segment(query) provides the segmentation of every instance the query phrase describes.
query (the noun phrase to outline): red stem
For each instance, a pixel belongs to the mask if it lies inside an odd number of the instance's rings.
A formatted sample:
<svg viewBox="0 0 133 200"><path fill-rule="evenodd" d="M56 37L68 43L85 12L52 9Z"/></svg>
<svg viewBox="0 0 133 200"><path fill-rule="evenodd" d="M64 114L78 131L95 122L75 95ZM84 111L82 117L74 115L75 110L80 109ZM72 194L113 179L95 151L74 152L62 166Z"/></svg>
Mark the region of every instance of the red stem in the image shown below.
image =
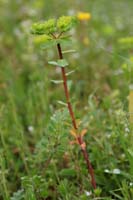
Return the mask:
<svg viewBox="0 0 133 200"><path fill-rule="evenodd" d="M94 189L96 189L96 183L94 175L94 171L90 161L89 158L88 154L86 150L86 148L81 148L82 150L83 156L86 162L88 171L90 173L91 177L91 183ZM81 137L78 137L78 141L81 146L83 143L83 141Z"/></svg>
<svg viewBox="0 0 133 200"><path fill-rule="evenodd" d="M67 79L65 71L65 69L63 66L61 69L63 81L64 88L67 104L69 112L72 122L72 124L74 128L75 129L77 130L78 128L76 122L76 121L72 107L70 100L70 97L67 84ZM82 150L83 156L86 162L88 171L90 173L91 179L91 183L94 189L96 189L96 183L94 175L94 171L89 159L88 152L87 154L86 148L82 148L83 140L81 137L82 136L78 137L77 138L78 142ZM61 59L63 59L62 48L61 50L61 46L58 42L57 47L60 60Z"/></svg>

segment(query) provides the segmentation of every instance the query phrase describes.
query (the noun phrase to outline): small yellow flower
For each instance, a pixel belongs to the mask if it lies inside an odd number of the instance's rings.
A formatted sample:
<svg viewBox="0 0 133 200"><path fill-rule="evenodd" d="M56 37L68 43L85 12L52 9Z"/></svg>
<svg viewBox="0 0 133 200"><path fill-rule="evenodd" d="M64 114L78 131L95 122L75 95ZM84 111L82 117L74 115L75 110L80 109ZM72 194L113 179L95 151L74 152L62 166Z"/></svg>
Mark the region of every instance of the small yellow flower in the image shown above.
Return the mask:
<svg viewBox="0 0 133 200"><path fill-rule="evenodd" d="M77 18L81 21L86 21L90 20L91 16L91 14L87 12L80 12L77 14Z"/></svg>

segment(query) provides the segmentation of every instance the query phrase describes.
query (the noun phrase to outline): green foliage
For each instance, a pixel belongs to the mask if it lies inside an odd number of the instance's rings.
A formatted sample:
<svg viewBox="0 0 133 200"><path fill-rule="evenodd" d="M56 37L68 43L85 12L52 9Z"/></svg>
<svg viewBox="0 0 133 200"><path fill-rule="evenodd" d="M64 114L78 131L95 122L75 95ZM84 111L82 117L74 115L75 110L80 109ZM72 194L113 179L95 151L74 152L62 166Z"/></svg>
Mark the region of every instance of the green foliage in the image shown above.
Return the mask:
<svg viewBox="0 0 133 200"><path fill-rule="evenodd" d="M127 49L131 48L132 50L133 42L133 37L123 37L125 38L120 38L119 37L118 42L122 47L122 48Z"/></svg>
<svg viewBox="0 0 133 200"><path fill-rule="evenodd" d="M62 198L64 199L68 199L70 194L68 193L70 192L68 192L70 188L69 187L67 179L63 179L65 180L61 181L58 187L59 192Z"/></svg>
<svg viewBox="0 0 133 200"><path fill-rule="evenodd" d="M76 174L75 169L62 169L59 174L60 176L68 178L76 177Z"/></svg>
<svg viewBox="0 0 133 200"><path fill-rule="evenodd" d="M64 126L63 123L68 123L68 112L66 108L62 109L64 110L59 110L54 113L46 129L46 133L44 136L36 146L36 149L34 157L34 162L36 163L37 162L43 163L49 160L50 159L63 155L67 150L68 146L65 145L68 143L68 131L67 127ZM60 123L62 120L62 124Z"/></svg>
<svg viewBox="0 0 133 200"><path fill-rule="evenodd" d="M18 191L13 193L13 196L9 199L12 200L24 200L24 190L20 189L22 190L18 190Z"/></svg>
<svg viewBox="0 0 133 200"><path fill-rule="evenodd" d="M23 177L21 178L22 182L22 186L25 192L24 193L25 197L23 198L28 199L30 199L34 200L35 199L39 199L43 197L44 198L45 196L45 199L48 195L48 185L42 177L38 175L35 175L31 177Z"/></svg>

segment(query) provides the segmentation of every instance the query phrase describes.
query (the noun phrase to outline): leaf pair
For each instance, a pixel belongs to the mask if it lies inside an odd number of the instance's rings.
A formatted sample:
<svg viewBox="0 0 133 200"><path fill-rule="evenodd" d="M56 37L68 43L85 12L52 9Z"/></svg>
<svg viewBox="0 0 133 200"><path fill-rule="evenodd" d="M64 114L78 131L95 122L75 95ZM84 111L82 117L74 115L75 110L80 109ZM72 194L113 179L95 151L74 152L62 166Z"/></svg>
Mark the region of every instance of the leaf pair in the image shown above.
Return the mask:
<svg viewBox="0 0 133 200"><path fill-rule="evenodd" d="M68 66L68 62L64 59L60 59L56 61L49 61L48 63L55 66L64 67Z"/></svg>
<svg viewBox="0 0 133 200"><path fill-rule="evenodd" d="M59 43L64 45L68 45L72 43L72 39L71 41L70 36L67 36L59 38L54 38L51 36L45 34L43 35L38 35L34 37L34 44L38 47L44 50L45 49L50 48L57 45Z"/></svg>

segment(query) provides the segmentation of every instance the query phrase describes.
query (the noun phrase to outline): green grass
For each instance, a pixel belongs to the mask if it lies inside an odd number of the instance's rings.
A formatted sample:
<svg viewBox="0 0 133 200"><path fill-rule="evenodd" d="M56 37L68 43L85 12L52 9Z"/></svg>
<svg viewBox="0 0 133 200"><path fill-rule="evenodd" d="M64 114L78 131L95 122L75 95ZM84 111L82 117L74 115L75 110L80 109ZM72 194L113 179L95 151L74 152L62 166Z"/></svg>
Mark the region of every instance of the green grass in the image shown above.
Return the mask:
<svg viewBox="0 0 133 200"><path fill-rule="evenodd" d="M133 147L132 143L133 129L128 120L128 103L129 85L133 83L133 64L130 59L132 55L132 48L121 46L118 42L119 38L132 36L133 30L132 22L133 12L132 14L133 4L132 0L123 1L125 0L109 1L103 0L87 1L64 1L44 0L32 1L5 1L0 1L0 11L1 15L0 20L1 27L0 40L0 136L0 200L48 200L52 199L65 200L133 200ZM95 170L96 181L98 186L97 190L93 191L85 164L78 146L68 144L72 139L69 133L71 126L69 115L67 109L58 101L65 101L62 84L56 85L49 80L57 80L61 78L58 68L54 68L48 64L48 61L57 58L56 51L51 50L45 51L38 51L33 45L32 39L29 33L29 28L33 22L43 19L47 19L51 17L57 17L80 11L90 12L92 15L91 21L78 24L73 35L74 40L73 45L69 47L77 52L66 56L69 61L68 71L75 70L70 77L71 83L69 86L76 117L82 120L83 126L87 128L88 132L85 136L90 159ZM89 46L83 42L85 37L89 38ZM128 66L125 71L124 65ZM68 50L65 46L63 50Z"/></svg>

